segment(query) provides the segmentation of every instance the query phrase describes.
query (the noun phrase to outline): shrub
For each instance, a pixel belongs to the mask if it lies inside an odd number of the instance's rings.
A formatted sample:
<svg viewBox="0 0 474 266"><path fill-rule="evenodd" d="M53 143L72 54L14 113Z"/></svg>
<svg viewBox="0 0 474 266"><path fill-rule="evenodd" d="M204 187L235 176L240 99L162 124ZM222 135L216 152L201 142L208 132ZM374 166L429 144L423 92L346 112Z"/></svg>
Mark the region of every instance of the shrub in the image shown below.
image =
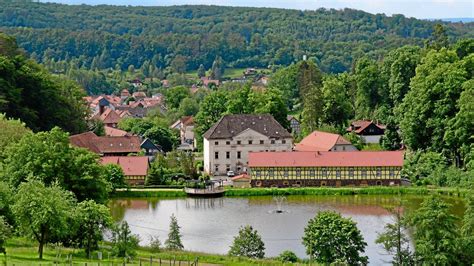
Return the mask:
<svg viewBox="0 0 474 266"><path fill-rule="evenodd" d="M294 252L287 250L285 251L284 251L278 256L278 260L284 263L294 263L298 261L298 258Z"/></svg>

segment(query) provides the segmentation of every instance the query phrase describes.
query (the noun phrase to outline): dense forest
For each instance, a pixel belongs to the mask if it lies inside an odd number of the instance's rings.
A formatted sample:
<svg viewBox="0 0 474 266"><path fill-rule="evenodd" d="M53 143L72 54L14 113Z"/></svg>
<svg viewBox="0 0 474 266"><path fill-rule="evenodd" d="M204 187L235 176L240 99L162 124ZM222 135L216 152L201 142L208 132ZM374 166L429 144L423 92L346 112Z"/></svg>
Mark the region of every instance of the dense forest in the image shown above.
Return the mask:
<svg viewBox="0 0 474 266"><path fill-rule="evenodd" d="M126 70L131 66L137 69L144 64L150 64L159 69L170 67L176 72L195 70L202 64L208 70L219 55L228 67L267 67L271 65L288 65L301 59L304 54L314 59L323 72L340 73L351 69L354 61L364 55L377 60L387 51L405 45L423 45L426 39L431 35L436 22L407 18L402 15L386 16L382 14L375 15L351 9L337 10L320 9L315 11L305 11L262 8L199 6L145 7L69 5L37 3L28 1L2 1L0 12L0 30L15 37L21 47L40 63L63 60L67 61L75 59L88 69L101 69L110 68ZM460 38L474 37L474 23L446 23L445 27L451 43Z"/></svg>

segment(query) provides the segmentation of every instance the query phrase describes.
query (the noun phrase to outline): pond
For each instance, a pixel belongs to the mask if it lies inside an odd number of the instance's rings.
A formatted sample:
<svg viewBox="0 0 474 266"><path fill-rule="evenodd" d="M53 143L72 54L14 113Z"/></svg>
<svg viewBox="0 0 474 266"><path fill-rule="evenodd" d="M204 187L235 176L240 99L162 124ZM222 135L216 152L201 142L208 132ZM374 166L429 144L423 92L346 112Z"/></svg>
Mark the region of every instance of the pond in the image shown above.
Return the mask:
<svg viewBox="0 0 474 266"><path fill-rule="evenodd" d="M162 244L167 239L170 215L175 214L181 227L182 239L186 250L210 253L226 254L232 242L240 227L247 224L253 226L261 235L266 247L265 253L266 257L276 256L285 250L292 250L301 258L307 257L302 242L302 238L306 224L320 210L332 210L340 213L345 217L351 217L357 224L362 233L367 244L366 251L370 264L377 265L387 263L391 257L385 253L380 245L374 244L378 232L382 232L386 223L392 222L393 217L384 207L396 205L396 196L366 195L356 195L354 196L289 196L281 200L277 200L273 197L262 196L258 197L229 197L208 199L196 198L176 198L172 199L158 198L136 199L114 199L110 204L113 217L118 221L124 220L128 222L133 233L138 234L142 245L147 245L151 236L158 236ZM419 207L423 197L410 195L402 197L405 212L409 213ZM458 198L445 198L452 206L452 212L460 217L464 213L464 207L462 200ZM282 214L275 212L281 203Z"/></svg>

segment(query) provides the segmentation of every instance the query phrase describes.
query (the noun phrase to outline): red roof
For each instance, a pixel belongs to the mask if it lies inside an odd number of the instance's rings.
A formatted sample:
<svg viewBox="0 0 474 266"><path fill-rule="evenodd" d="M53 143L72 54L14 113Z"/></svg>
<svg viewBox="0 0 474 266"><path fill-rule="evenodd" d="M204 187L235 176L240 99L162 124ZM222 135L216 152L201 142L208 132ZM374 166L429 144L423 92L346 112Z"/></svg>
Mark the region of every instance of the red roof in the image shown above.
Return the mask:
<svg viewBox="0 0 474 266"><path fill-rule="evenodd" d="M194 120L193 116L183 116L181 119L182 126L183 125L187 126L190 125L194 125Z"/></svg>
<svg viewBox="0 0 474 266"><path fill-rule="evenodd" d="M248 175L246 174L242 174L231 178L232 181L241 180L249 180L252 178Z"/></svg>
<svg viewBox="0 0 474 266"><path fill-rule="evenodd" d="M350 132L354 129L355 134L359 134L365 130L369 125L373 124L381 129L385 129L386 127L385 125L379 124L369 120L358 120L352 122L350 127L347 128L347 131Z"/></svg>
<svg viewBox="0 0 474 266"><path fill-rule="evenodd" d="M91 150L92 152L104 154L117 153L137 153L141 151L141 146L140 140L138 136L103 136L99 137L92 132L87 132L81 134L70 136L70 141L73 145Z"/></svg>
<svg viewBox="0 0 474 266"><path fill-rule="evenodd" d="M373 167L382 166L395 166L399 167L403 166L404 153L401 151L349 151L345 152L249 152L249 167L358 167L369 166Z"/></svg>
<svg viewBox="0 0 474 266"><path fill-rule="evenodd" d="M337 134L330 133L321 131L314 131L303 139L300 143L296 144L295 149L297 151L328 151L332 149L336 144L343 145L351 145L351 142L348 141L341 136Z"/></svg>
<svg viewBox="0 0 474 266"><path fill-rule="evenodd" d="M106 108L104 112L96 117L101 120L104 124L118 124L121 119L120 115L114 110L110 109L111 108Z"/></svg>
<svg viewBox="0 0 474 266"><path fill-rule="evenodd" d="M105 134L107 136L125 136L129 135L129 133L123 130L122 130L115 128L107 126L104 126Z"/></svg>
<svg viewBox="0 0 474 266"><path fill-rule="evenodd" d="M145 156L110 156L108 157L102 157L100 162L104 165L109 164L115 164L120 165L125 175L126 176L146 176L148 172L148 158Z"/></svg>

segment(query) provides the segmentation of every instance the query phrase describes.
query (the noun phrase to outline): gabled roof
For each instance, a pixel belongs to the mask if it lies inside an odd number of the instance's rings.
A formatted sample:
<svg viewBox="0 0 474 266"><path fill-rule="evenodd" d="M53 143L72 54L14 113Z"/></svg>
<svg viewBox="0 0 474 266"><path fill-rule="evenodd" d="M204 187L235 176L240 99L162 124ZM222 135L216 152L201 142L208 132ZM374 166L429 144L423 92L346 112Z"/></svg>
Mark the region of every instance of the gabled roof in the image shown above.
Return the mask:
<svg viewBox="0 0 474 266"><path fill-rule="evenodd" d="M100 162L104 165L109 164L116 164L121 167L123 171L125 176L146 176L148 172L149 163L148 162L148 157L144 156L109 156L107 157L102 157Z"/></svg>
<svg viewBox="0 0 474 266"><path fill-rule="evenodd" d="M243 130L251 129L270 138L290 138L293 136L269 114L239 114L237 115L225 115L208 130L203 136L207 139L228 139L240 134Z"/></svg>
<svg viewBox="0 0 474 266"><path fill-rule="evenodd" d="M296 144L295 151L329 151L336 145L351 145L351 142L348 141L341 136L337 134L330 133L321 131L314 131L303 139L300 143Z"/></svg>
<svg viewBox="0 0 474 266"><path fill-rule="evenodd" d="M346 152L249 152L249 167L383 167L387 166L402 167L404 154L402 151L350 151Z"/></svg>
<svg viewBox="0 0 474 266"><path fill-rule="evenodd" d="M382 130L385 130L386 126L381 124L375 123L373 121L367 120L356 120L351 123L351 127L350 125L347 129L348 132L352 132L352 131L357 134L359 134L372 124L374 124L374 125Z"/></svg>
<svg viewBox="0 0 474 266"><path fill-rule="evenodd" d="M120 115L114 110L110 109L111 108L106 108L102 114L98 114L96 118L97 118L103 122L105 124L118 124L121 119Z"/></svg>
<svg viewBox="0 0 474 266"><path fill-rule="evenodd" d="M191 125L194 125L194 120L193 116L183 116L181 119L182 126L183 125L187 126Z"/></svg>
<svg viewBox="0 0 474 266"><path fill-rule="evenodd" d="M123 130L107 126L104 126L105 134L107 136L125 136L130 135L129 133Z"/></svg>
<svg viewBox="0 0 474 266"><path fill-rule="evenodd" d="M92 132L81 133L83 134L74 135L70 136L70 143L78 147L86 148L93 152L100 154L121 153L137 153L141 151L140 144L140 140L138 136L98 136Z"/></svg>

